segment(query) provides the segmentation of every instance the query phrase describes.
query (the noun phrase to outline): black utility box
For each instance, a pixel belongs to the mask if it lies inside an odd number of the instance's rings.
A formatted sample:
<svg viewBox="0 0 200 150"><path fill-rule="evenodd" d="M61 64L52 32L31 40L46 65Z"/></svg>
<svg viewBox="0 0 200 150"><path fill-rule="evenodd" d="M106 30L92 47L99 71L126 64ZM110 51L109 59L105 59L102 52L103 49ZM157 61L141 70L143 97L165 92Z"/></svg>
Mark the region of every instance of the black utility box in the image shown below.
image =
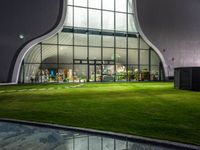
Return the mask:
<svg viewBox="0 0 200 150"><path fill-rule="evenodd" d="M200 91L200 67L183 67L179 68L175 68L174 75L174 84L175 88L180 89L192 90L196 90Z"/></svg>

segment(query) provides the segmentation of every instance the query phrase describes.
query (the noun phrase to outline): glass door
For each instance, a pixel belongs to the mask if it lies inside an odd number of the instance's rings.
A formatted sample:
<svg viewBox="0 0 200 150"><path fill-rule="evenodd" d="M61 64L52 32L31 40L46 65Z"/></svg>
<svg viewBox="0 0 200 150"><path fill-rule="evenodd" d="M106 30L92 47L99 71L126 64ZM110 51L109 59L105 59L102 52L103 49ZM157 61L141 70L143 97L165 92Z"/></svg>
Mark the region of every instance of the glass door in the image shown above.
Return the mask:
<svg viewBox="0 0 200 150"><path fill-rule="evenodd" d="M102 72L101 69L101 65L91 64L89 66L89 81L92 82L101 82L102 81L101 72Z"/></svg>

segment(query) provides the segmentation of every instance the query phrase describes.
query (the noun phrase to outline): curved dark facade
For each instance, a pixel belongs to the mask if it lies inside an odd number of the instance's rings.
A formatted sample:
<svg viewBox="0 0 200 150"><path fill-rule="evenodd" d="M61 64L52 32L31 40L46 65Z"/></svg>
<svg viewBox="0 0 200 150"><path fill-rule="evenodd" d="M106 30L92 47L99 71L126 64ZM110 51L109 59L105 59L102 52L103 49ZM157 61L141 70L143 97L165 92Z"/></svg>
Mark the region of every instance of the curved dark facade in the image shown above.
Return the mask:
<svg viewBox="0 0 200 150"><path fill-rule="evenodd" d="M0 15L1 22L0 29L0 49L1 53L0 58L0 82L3 83L7 82L11 82L12 78L13 69L17 58L20 51L28 42L49 32L56 27L59 22L61 18L63 4L63 0L33 0L35 1L29 0L20 0L16 1L10 0L2 0L0 7L1 12ZM20 39L20 35L24 35L24 39Z"/></svg>
<svg viewBox="0 0 200 150"><path fill-rule="evenodd" d="M167 0L137 0L137 10L139 23L141 28L143 32L150 41L159 49L163 56L166 62L167 68L166 76L174 76L174 68L178 67L193 66L200 66L200 60L199 58L200 54L200 14L200 0L175 0L171 1Z"/></svg>

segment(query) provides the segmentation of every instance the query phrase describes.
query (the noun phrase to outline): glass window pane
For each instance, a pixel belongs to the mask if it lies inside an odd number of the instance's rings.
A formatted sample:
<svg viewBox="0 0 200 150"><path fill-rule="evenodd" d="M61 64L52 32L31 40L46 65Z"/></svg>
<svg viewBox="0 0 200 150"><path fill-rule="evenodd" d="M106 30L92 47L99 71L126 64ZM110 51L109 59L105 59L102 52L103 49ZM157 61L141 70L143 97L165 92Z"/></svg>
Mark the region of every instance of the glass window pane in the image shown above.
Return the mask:
<svg viewBox="0 0 200 150"><path fill-rule="evenodd" d="M91 35L90 33L89 38L89 45L92 46L101 46L101 35Z"/></svg>
<svg viewBox="0 0 200 150"><path fill-rule="evenodd" d="M101 60L101 48L94 48L90 47L89 50L89 59L94 60L94 59L99 60Z"/></svg>
<svg viewBox="0 0 200 150"><path fill-rule="evenodd" d="M150 48L146 42L142 39L140 41L140 49L149 49Z"/></svg>
<svg viewBox="0 0 200 150"><path fill-rule="evenodd" d="M159 65L160 61L159 57L156 53L156 51L155 53L152 49L151 52L151 65Z"/></svg>
<svg viewBox="0 0 200 150"><path fill-rule="evenodd" d="M103 46L106 47L114 47L114 36L103 36Z"/></svg>
<svg viewBox="0 0 200 150"><path fill-rule="evenodd" d="M43 83L48 82L57 82L58 80L58 65L56 64L42 64L42 68L41 72L42 76L41 78L43 79L41 79Z"/></svg>
<svg viewBox="0 0 200 150"><path fill-rule="evenodd" d="M140 68L140 80L143 81L149 81L150 80L150 76L149 67L148 65L141 65Z"/></svg>
<svg viewBox="0 0 200 150"><path fill-rule="evenodd" d="M42 42L42 43L49 44L57 44L57 34L55 35L54 36L47 39Z"/></svg>
<svg viewBox="0 0 200 150"><path fill-rule="evenodd" d="M127 72L126 67L127 66L123 65L116 64L116 81L127 81Z"/></svg>
<svg viewBox="0 0 200 150"><path fill-rule="evenodd" d="M125 65L126 67L126 49L116 49L116 63L121 65Z"/></svg>
<svg viewBox="0 0 200 150"><path fill-rule="evenodd" d="M134 16L131 14L129 14L128 17L128 31L131 32L137 32L137 31L134 20Z"/></svg>
<svg viewBox="0 0 200 150"><path fill-rule="evenodd" d="M42 48L42 62L45 63L57 63L57 46L55 45L43 45Z"/></svg>
<svg viewBox="0 0 200 150"><path fill-rule="evenodd" d="M86 47L87 43L87 34L76 34L78 33L74 34L74 45L85 45Z"/></svg>
<svg viewBox="0 0 200 150"><path fill-rule="evenodd" d="M133 0L128 0L128 12L130 13L134 13L134 9Z"/></svg>
<svg viewBox="0 0 200 150"><path fill-rule="evenodd" d="M119 81L126 81L127 75L126 56L126 49L116 49L116 58L115 56L116 62L116 80Z"/></svg>
<svg viewBox="0 0 200 150"><path fill-rule="evenodd" d="M39 64L25 64L24 67L24 83L40 83L41 81L41 65Z"/></svg>
<svg viewBox="0 0 200 150"><path fill-rule="evenodd" d="M73 26L73 10L72 6L67 6L67 11L65 20L64 25L65 26Z"/></svg>
<svg viewBox="0 0 200 150"><path fill-rule="evenodd" d="M90 9L89 12L89 28L92 28L101 29L101 11L97 10L94 10Z"/></svg>
<svg viewBox="0 0 200 150"><path fill-rule="evenodd" d="M108 30L114 30L114 13L113 12L103 11L103 29Z"/></svg>
<svg viewBox="0 0 200 150"><path fill-rule="evenodd" d="M73 34L72 33L64 32L60 32L59 37L59 44L72 45L73 43Z"/></svg>
<svg viewBox="0 0 200 150"><path fill-rule="evenodd" d="M126 19L127 21L126 17L127 19L126 14L120 13L116 13L116 30L119 31L126 31L127 29L127 22Z"/></svg>
<svg viewBox="0 0 200 150"><path fill-rule="evenodd" d="M73 63L73 47L71 46L59 46L59 62L62 63Z"/></svg>
<svg viewBox="0 0 200 150"><path fill-rule="evenodd" d="M138 64L138 50L129 50L128 53L128 64Z"/></svg>
<svg viewBox="0 0 200 150"><path fill-rule="evenodd" d="M87 80L87 65L74 65L74 82L86 82ZM78 140L80 141L76 140L81 138L76 138L75 141L76 141L75 144L80 146L81 147L77 147L76 145L76 148L77 150L82 149L87 149L87 145L85 145L89 142L85 141L88 139L81 139L83 140L82 142L84 142L80 144L80 143L78 144L78 142L80 142L82 141Z"/></svg>
<svg viewBox="0 0 200 150"><path fill-rule="evenodd" d="M72 72L73 66L71 65L63 64L59 64L59 67L58 72L59 76L58 81L61 82L73 82L73 70ZM68 146L70 146L69 143Z"/></svg>
<svg viewBox="0 0 200 150"><path fill-rule="evenodd" d="M114 48L104 48L103 51L103 60L114 60Z"/></svg>
<svg viewBox="0 0 200 150"><path fill-rule="evenodd" d="M147 50L140 50L140 64L146 64L144 65L149 64L149 51Z"/></svg>
<svg viewBox="0 0 200 150"><path fill-rule="evenodd" d="M129 36L128 41L128 47L131 48L138 48L138 38L130 38Z"/></svg>
<svg viewBox="0 0 200 150"><path fill-rule="evenodd" d="M141 71L145 70L149 71L149 66L147 65L140 65L140 69Z"/></svg>
<svg viewBox="0 0 200 150"><path fill-rule="evenodd" d="M89 7L92 8L96 8L101 9L101 0L89 0Z"/></svg>
<svg viewBox="0 0 200 150"><path fill-rule="evenodd" d="M114 0L103 0L103 9L110 10L114 10Z"/></svg>
<svg viewBox="0 0 200 150"><path fill-rule="evenodd" d="M75 59L87 59L87 47L74 47L74 55Z"/></svg>
<svg viewBox="0 0 200 150"><path fill-rule="evenodd" d="M126 37L116 37L116 47L125 48L126 48L126 43L127 45L126 41Z"/></svg>
<svg viewBox="0 0 200 150"><path fill-rule="evenodd" d="M76 6L80 6L87 7L87 0L74 0L74 5Z"/></svg>
<svg viewBox="0 0 200 150"><path fill-rule="evenodd" d="M74 26L77 27L82 27L86 28L87 26L87 9L83 8L80 8L74 7Z"/></svg>
<svg viewBox="0 0 200 150"><path fill-rule="evenodd" d="M151 66L151 80L154 81L158 81L159 79L159 66Z"/></svg>
<svg viewBox="0 0 200 150"><path fill-rule="evenodd" d="M41 45L37 45L33 47L26 55L24 59L24 62L27 63L41 63Z"/></svg>
<svg viewBox="0 0 200 150"><path fill-rule="evenodd" d="M139 75L140 77L138 69L138 65L129 65L128 68L128 81L138 81L139 79Z"/></svg>
<svg viewBox="0 0 200 150"><path fill-rule="evenodd" d="M127 4L127 0L116 0L116 11L125 12L126 12Z"/></svg>
<svg viewBox="0 0 200 150"><path fill-rule="evenodd" d="M101 76L102 71L101 73L102 68L100 64L99 66L100 63L98 63L102 61L96 61L96 65L90 65L89 68L90 66L89 71L89 81L94 81L98 82L102 80L102 74Z"/></svg>
<svg viewBox="0 0 200 150"><path fill-rule="evenodd" d="M73 4L73 0L67 0L67 5L72 5Z"/></svg>
<svg viewBox="0 0 200 150"><path fill-rule="evenodd" d="M114 65L103 65L103 71L102 69L103 76L102 80L104 81L102 82L113 82L114 80ZM106 148L107 147L109 150L113 148L109 146L114 146L109 144L112 144L110 143L104 142Z"/></svg>

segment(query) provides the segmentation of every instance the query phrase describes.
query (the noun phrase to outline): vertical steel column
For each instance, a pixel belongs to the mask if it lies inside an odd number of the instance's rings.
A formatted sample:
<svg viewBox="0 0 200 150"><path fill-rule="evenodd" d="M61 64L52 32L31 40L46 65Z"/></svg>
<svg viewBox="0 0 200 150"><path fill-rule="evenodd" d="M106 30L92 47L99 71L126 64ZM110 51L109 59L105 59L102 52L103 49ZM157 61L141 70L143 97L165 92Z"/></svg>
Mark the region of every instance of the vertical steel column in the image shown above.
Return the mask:
<svg viewBox="0 0 200 150"><path fill-rule="evenodd" d="M59 34L58 33L56 34L57 38L57 43L56 41L57 45L56 43L57 47L57 74L59 77ZM59 83L59 78L57 78L57 83Z"/></svg>
<svg viewBox="0 0 200 150"><path fill-rule="evenodd" d="M128 0L126 0L126 4L127 2L126 7L126 74L127 78L126 76L126 81L129 81L128 65L128 49L129 45L128 38L128 21L129 23L128 16Z"/></svg>
<svg viewBox="0 0 200 150"><path fill-rule="evenodd" d="M25 69L24 60L22 62L22 83L24 84L25 73Z"/></svg>
<svg viewBox="0 0 200 150"><path fill-rule="evenodd" d="M73 64L72 69L73 82L74 84L74 67L75 69L74 62L74 58L75 60L74 53L74 49L75 51L74 44L74 13L75 15L74 10L74 0L73 0L72 7L72 12L73 10L72 15L73 16L72 19L73 33L72 34L73 38L72 36L73 40L72 38L72 44L73 50L72 48L73 52L73 63L72 66Z"/></svg>
<svg viewBox="0 0 200 150"><path fill-rule="evenodd" d="M151 81L151 50L152 50L150 46L149 51L149 81Z"/></svg>
<svg viewBox="0 0 200 150"><path fill-rule="evenodd" d="M89 57L89 0L87 0L87 56L88 62L90 58ZM88 73L87 77L88 75L87 79L87 82L89 82L90 74L90 68L89 63L87 67L89 67L87 69Z"/></svg>
<svg viewBox="0 0 200 150"><path fill-rule="evenodd" d="M116 82L116 0L114 0L114 82Z"/></svg>
<svg viewBox="0 0 200 150"><path fill-rule="evenodd" d="M103 150L103 137L101 137L101 150Z"/></svg>
<svg viewBox="0 0 200 150"><path fill-rule="evenodd" d="M96 58L94 61L94 74L95 72L94 76L95 80L94 80L96 83Z"/></svg>
<svg viewBox="0 0 200 150"><path fill-rule="evenodd" d="M75 150L75 135L73 135L73 150Z"/></svg>
<svg viewBox="0 0 200 150"><path fill-rule="evenodd" d="M163 75L162 74L163 67L162 62L159 62L159 81L161 81L162 76L163 76L165 80L165 76Z"/></svg>
<svg viewBox="0 0 200 150"><path fill-rule="evenodd" d="M140 69L140 38L141 38L139 34L138 37L138 71L140 76L141 67Z"/></svg>
<svg viewBox="0 0 200 150"><path fill-rule="evenodd" d="M41 61L40 59L41 64L40 75L40 79L39 79L41 82L42 84L42 78L41 74L42 76L43 63L42 61L43 57L42 55L43 47L42 43L40 43L40 52L41 56L40 57Z"/></svg>
<svg viewBox="0 0 200 150"><path fill-rule="evenodd" d="M87 56L87 82L89 82L90 70L89 58Z"/></svg>
<svg viewBox="0 0 200 150"><path fill-rule="evenodd" d="M101 0L101 83L103 80L103 33L102 35L103 29L103 10L102 12L103 6L103 0Z"/></svg>

